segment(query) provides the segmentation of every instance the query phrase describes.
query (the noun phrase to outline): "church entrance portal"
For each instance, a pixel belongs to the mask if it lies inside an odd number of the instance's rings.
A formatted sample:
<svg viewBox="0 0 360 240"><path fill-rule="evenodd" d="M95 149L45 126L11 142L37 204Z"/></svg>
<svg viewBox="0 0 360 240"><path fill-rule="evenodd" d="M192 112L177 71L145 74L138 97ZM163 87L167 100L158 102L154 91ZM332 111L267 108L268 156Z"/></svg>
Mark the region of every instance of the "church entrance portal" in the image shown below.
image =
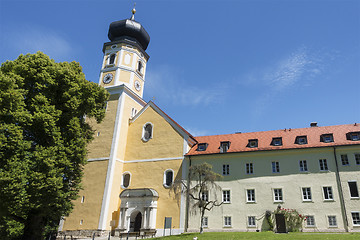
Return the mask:
<svg viewBox="0 0 360 240"><path fill-rule="evenodd" d="M119 223L117 228L120 232L124 232L128 231L133 232L138 232L141 230L152 230L156 229L156 221L157 201L159 197L157 192L153 189L145 188L140 189L127 189L123 191L120 195L121 202L120 206L120 210Z"/></svg>

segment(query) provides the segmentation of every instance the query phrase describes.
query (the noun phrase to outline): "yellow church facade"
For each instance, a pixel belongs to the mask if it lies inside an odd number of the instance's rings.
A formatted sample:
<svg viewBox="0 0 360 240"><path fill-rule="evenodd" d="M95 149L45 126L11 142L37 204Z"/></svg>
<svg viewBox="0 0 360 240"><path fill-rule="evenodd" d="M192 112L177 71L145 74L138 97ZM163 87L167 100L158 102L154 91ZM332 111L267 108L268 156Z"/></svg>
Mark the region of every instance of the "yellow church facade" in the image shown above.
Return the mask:
<svg viewBox="0 0 360 240"><path fill-rule="evenodd" d="M99 234L106 234L110 231L118 233L143 231L154 234L164 227L164 218L171 219L171 234L180 233L184 231L185 196L175 197L170 188L175 179L182 179L187 169L185 155L196 142L194 138L152 102L146 103L142 98L145 80L146 66L149 57L145 51L149 42L149 37L147 33L139 23L133 18L111 23L109 31L110 42L104 44L103 50L104 56L100 74L99 84L108 90L110 97L106 105L106 116L102 123L98 124L94 122L95 138L88 148L88 164L84 167L83 190L79 192L80 198L74 202L74 209L70 216L63 219L60 224L60 232L89 236L95 231Z"/></svg>
<svg viewBox="0 0 360 240"><path fill-rule="evenodd" d="M146 76L146 66L150 56L145 52L151 38L141 24L134 20L134 9L132 18L110 23L108 36L111 42L105 43L103 48L104 56L100 72L99 83L111 94L106 106L106 116L102 123L91 123L95 132L95 137L88 148L88 164L84 167L83 188L79 193L80 197L75 201L72 213L60 222L59 230L61 234L84 236L133 233L162 236L171 234L169 229L164 230L165 220L173 235L188 231L196 231L200 226L199 214L191 209L192 203L184 193L175 195L170 187L177 180L182 180L189 184L188 173L191 164L211 163L214 171L224 176L223 180L216 182L222 189L216 192L211 190L206 193L208 198L217 199L222 205L210 212L206 212L204 225L205 231L244 231L269 230L263 217L266 211L272 211L280 206L299 210L308 217L304 225L304 231L360 231L360 202L358 182L360 182L360 124L355 124L325 127L313 126L309 128L198 137L194 137L179 125L151 101L147 103L142 99Z"/></svg>

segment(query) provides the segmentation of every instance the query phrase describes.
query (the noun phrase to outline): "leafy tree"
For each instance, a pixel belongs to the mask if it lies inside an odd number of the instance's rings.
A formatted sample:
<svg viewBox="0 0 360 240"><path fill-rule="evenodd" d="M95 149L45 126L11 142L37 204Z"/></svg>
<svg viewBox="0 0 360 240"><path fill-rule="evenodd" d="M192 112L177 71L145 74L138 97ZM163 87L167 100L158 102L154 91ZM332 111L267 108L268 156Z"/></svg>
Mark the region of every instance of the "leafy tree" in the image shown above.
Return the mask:
<svg viewBox="0 0 360 240"><path fill-rule="evenodd" d="M174 182L173 189L175 193L182 192L188 195L192 201L192 208L196 211L198 208L200 211L200 233L203 233L203 224L205 211L211 211L213 207L220 206L224 202L218 202L216 199L212 200L209 198L208 193L210 189L221 189L219 185L216 184L216 181L222 179L222 176L212 171L212 165L207 163L203 163L199 165L194 165L189 168L189 184L181 180Z"/></svg>
<svg viewBox="0 0 360 240"><path fill-rule="evenodd" d="M86 80L80 65L75 62L56 63L43 53L39 52L35 54L20 55L17 60L4 62L0 68L0 239L42 239L51 232L55 232L61 216L67 216L73 208L72 200L76 200L80 187L83 167L86 162L86 146L92 140L93 132L90 125L85 121L85 117L95 118L98 123L103 119L105 114L104 105L108 97L106 90L93 83Z"/></svg>

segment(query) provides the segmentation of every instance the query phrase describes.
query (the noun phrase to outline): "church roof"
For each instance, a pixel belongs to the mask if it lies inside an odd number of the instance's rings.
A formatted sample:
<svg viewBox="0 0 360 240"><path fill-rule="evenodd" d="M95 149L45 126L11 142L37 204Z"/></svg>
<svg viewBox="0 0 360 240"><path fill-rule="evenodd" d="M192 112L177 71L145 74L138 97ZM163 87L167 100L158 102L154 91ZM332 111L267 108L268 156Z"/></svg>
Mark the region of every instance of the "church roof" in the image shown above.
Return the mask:
<svg viewBox="0 0 360 240"><path fill-rule="evenodd" d="M194 145L187 155L189 156L198 155L217 154L243 152L265 151L274 150L296 149L313 148L350 145L360 145L360 124L352 124L320 127L314 126L309 128L289 129L255 132L218 135L194 137L198 143ZM228 149L224 150L220 147L221 143L228 144Z"/></svg>

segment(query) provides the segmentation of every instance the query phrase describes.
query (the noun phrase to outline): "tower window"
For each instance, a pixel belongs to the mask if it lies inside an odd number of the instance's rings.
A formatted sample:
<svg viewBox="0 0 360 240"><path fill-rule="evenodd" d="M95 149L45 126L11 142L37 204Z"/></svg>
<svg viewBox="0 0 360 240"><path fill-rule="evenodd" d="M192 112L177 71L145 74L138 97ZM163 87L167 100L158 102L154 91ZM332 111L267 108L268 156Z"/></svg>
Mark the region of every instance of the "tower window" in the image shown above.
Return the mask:
<svg viewBox="0 0 360 240"><path fill-rule="evenodd" d="M130 173L127 172L123 174L122 185L123 188L125 188L129 187L130 183Z"/></svg>
<svg viewBox="0 0 360 240"><path fill-rule="evenodd" d="M174 174L173 170L169 169L165 171L164 174L164 184L163 182L164 187L168 188L169 186L170 188L173 183L173 178Z"/></svg>
<svg viewBox="0 0 360 240"><path fill-rule="evenodd" d="M153 125L150 123L146 123L143 128L143 133L142 140L146 142L150 140L153 136Z"/></svg>
<svg viewBox="0 0 360 240"><path fill-rule="evenodd" d="M138 73L142 74L143 70L143 63L140 61L138 61L138 65L137 70Z"/></svg>
<svg viewBox="0 0 360 240"><path fill-rule="evenodd" d="M112 53L109 57L109 61L108 64L110 65L114 65L116 56L115 52L113 55Z"/></svg>
<svg viewBox="0 0 360 240"><path fill-rule="evenodd" d="M132 118L137 114L137 110L134 108L132 108L131 118Z"/></svg>

